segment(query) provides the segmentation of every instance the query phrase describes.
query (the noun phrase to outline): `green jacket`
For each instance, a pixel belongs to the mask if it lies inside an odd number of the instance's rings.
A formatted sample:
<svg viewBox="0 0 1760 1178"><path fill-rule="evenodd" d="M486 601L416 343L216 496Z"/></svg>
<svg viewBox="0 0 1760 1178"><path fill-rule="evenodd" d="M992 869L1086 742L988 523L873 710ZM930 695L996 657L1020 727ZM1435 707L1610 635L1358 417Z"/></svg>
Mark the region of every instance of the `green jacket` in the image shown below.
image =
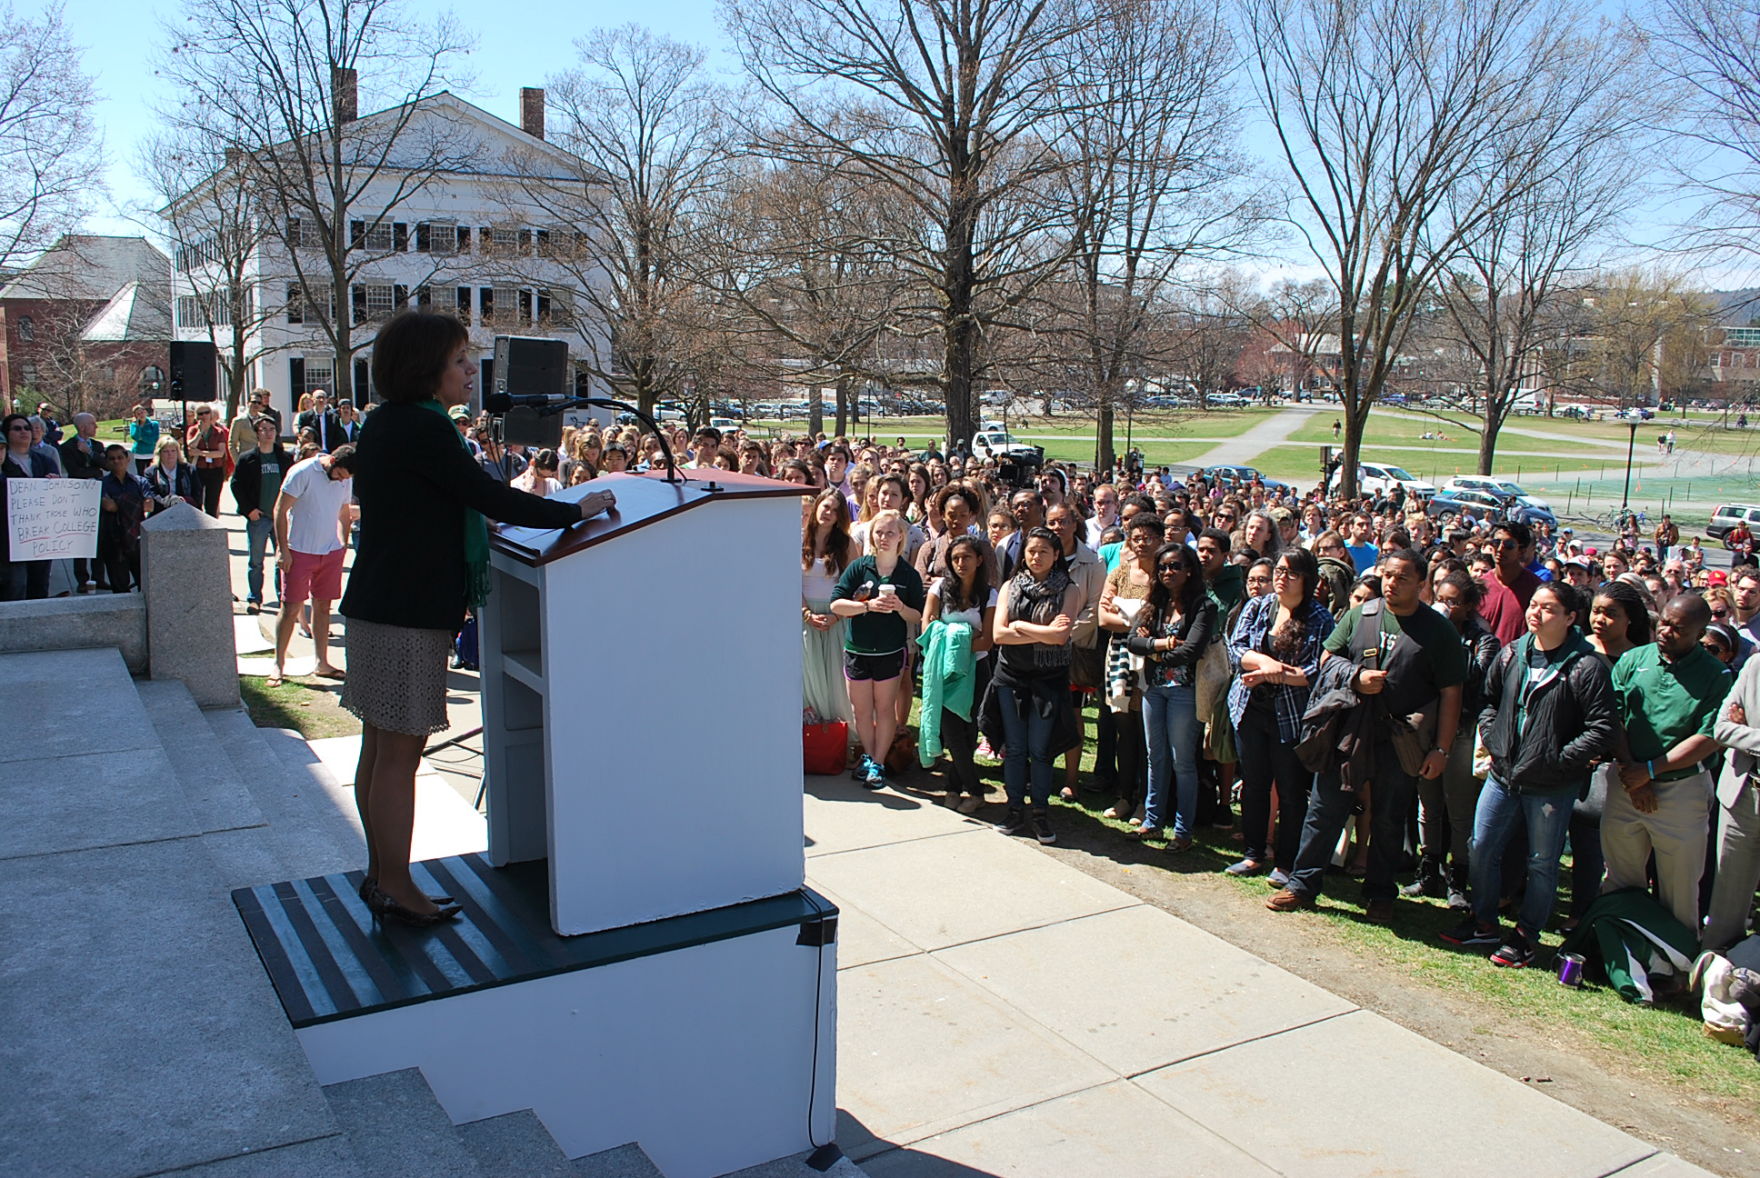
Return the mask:
<svg viewBox="0 0 1760 1178"><path fill-rule="evenodd" d="M924 768L932 767L942 748L940 733L940 718L943 707L969 722L973 713L976 654L973 649L974 634L971 626L963 621L951 622L938 618L927 625L917 641L924 652L922 668L923 684L922 704L919 717L919 759Z"/></svg>
<svg viewBox="0 0 1760 1178"><path fill-rule="evenodd" d="M1577 928L1561 943L1560 954L1578 953L1591 962L1598 960L1609 982L1627 1001L1650 1005L1655 1000L1650 975L1687 977L1698 952L1698 939L1642 887L1631 887L1600 895L1587 910Z"/></svg>

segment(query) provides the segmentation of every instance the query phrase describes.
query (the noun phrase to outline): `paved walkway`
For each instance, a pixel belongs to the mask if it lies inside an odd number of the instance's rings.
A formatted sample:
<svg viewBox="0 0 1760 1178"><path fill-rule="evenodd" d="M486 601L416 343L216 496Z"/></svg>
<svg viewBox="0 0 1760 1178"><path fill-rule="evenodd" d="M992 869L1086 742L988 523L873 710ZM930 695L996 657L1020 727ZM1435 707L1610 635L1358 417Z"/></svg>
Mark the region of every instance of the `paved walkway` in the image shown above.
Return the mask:
<svg viewBox="0 0 1760 1178"><path fill-rule="evenodd" d="M1226 465L1250 463L1264 451L1287 440L1317 410L1311 406L1285 408L1237 436L1222 442L1191 462L1197 466Z"/></svg>
<svg viewBox="0 0 1760 1178"><path fill-rule="evenodd" d="M1499 1154L1550 1176L1675 1178L1708 1173L1369 1012L993 829L911 796L865 792L843 778L807 778L808 880L839 904L839 1142L872 1178L1202 1176L1479 1176Z"/></svg>

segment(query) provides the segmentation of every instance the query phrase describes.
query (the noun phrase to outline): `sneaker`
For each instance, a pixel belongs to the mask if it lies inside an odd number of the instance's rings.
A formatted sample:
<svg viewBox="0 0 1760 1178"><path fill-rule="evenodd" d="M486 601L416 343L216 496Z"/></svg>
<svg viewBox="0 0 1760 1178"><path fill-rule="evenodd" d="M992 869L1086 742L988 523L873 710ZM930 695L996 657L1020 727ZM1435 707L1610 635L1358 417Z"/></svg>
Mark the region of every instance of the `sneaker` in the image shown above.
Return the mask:
<svg viewBox="0 0 1760 1178"><path fill-rule="evenodd" d="M1051 845L1056 843L1057 837L1051 826L1048 815L1043 812L1035 812L1031 819L1031 828L1034 836L1041 845Z"/></svg>
<svg viewBox="0 0 1760 1178"><path fill-rule="evenodd" d="M886 777L883 765L879 762L869 758L867 762L867 770L863 783L864 787L870 790L877 790L883 788L886 784Z"/></svg>
<svg viewBox="0 0 1760 1178"><path fill-rule="evenodd" d="M1452 889L1448 890L1447 905L1450 910L1468 914L1472 908L1465 892Z"/></svg>
<svg viewBox="0 0 1760 1178"><path fill-rule="evenodd" d="M851 768L850 775L851 779L858 782L865 782L868 777L869 771L873 763L871 757L864 754L858 763Z"/></svg>
<svg viewBox="0 0 1760 1178"><path fill-rule="evenodd" d="M1507 968L1525 968L1534 962L1537 952L1536 948L1530 939L1518 928L1509 936L1491 956L1490 960L1495 965Z"/></svg>
<svg viewBox="0 0 1760 1178"><path fill-rule="evenodd" d="M1224 873L1232 876L1243 877L1254 876L1264 873L1266 869L1263 862L1250 859L1243 859L1224 868Z"/></svg>
<svg viewBox="0 0 1760 1178"><path fill-rule="evenodd" d="M997 829L1003 834L1013 836L1026 833L1028 826L1027 816L1024 808L1017 806L1010 806L1002 822L997 824Z"/></svg>
<svg viewBox="0 0 1760 1178"><path fill-rule="evenodd" d="M261 610L260 604L251 600L246 605L246 614L254 616L260 614Z"/></svg>
<svg viewBox="0 0 1760 1178"><path fill-rule="evenodd" d="M983 800L979 795L965 795L960 801L956 808L957 812L963 815L974 815L980 810Z"/></svg>
<svg viewBox="0 0 1760 1178"><path fill-rule="evenodd" d="M1274 868L1267 877L1267 884L1274 888L1284 888L1290 883L1290 876L1280 868Z"/></svg>
<svg viewBox="0 0 1760 1178"><path fill-rule="evenodd" d="M1441 939L1448 943L1465 947L1497 946L1502 940L1501 929L1495 926L1488 928L1481 926L1476 918L1469 916L1457 925L1438 934Z"/></svg>
<svg viewBox="0 0 1760 1178"><path fill-rule="evenodd" d="M1383 924L1390 924L1394 918L1395 902L1392 898L1382 897L1368 900L1365 906L1365 918L1372 923Z"/></svg>
<svg viewBox="0 0 1760 1178"><path fill-rule="evenodd" d="M1190 836L1176 834L1168 842L1164 848L1165 852L1177 854L1189 851L1194 845L1194 839Z"/></svg>

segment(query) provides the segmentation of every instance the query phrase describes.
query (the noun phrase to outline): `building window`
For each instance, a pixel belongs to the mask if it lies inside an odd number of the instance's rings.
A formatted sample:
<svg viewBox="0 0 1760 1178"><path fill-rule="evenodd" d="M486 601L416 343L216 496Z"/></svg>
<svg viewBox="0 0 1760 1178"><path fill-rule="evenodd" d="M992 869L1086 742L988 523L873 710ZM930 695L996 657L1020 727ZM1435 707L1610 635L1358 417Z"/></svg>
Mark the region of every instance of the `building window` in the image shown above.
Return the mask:
<svg viewBox="0 0 1760 1178"><path fill-rule="evenodd" d="M295 217L288 220L286 240L290 247L305 248L320 248L322 243L319 225L308 219Z"/></svg>
<svg viewBox="0 0 1760 1178"><path fill-rule="evenodd" d="M453 254L460 248L460 229L450 222L420 222L416 224L415 245L416 253ZM465 242L468 246L468 229Z"/></svg>
<svg viewBox="0 0 1760 1178"><path fill-rule="evenodd" d="M401 301L407 301L407 291L400 300L399 293L403 288L391 285L367 284L356 284L351 289L351 303L354 323L358 325L370 321L379 321L389 318L398 308Z"/></svg>
<svg viewBox="0 0 1760 1178"><path fill-rule="evenodd" d="M533 321L534 308L532 292L521 288L517 293L519 316L518 321L521 326L530 325Z"/></svg>
<svg viewBox="0 0 1760 1178"><path fill-rule="evenodd" d="M37 365L29 360L20 364L20 376L23 386L35 390L38 378L38 372Z"/></svg>
<svg viewBox="0 0 1760 1178"><path fill-rule="evenodd" d="M298 284L287 287L287 323L292 324L301 324L309 322L322 322L324 314L334 314L334 302L330 286L316 287L310 291Z"/></svg>
<svg viewBox="0 0 1760 1178"><path fill-rule="evenodd" d="M472 320L472 302L473 292L471 287L462 286L455 288L455 310L462 323L469 325Z"/></svg>
<svg viewBox="0 0 1760 1178"><path fill-rule="evenodd" d="M297 285L291 285L287 288L286 309L286 320L288 324L304 324L306 307L302 288Z"/></svg>
<svg viewBox="0 0 1760 1178"><path fill-rule="evenodd" d="M351 248L383 253L392 251L395 239L393 225L388 222L380 221L369 224L362 220L355 220L350 222L350 236Z"/></svg>
<svg viewBox="0 0 1760 1178"><path fill-rule="evenodd" d="M34 324L31 316L22 316L18 319L17 326L18 334L21 339L27 341L34 341Z"/></svg>
<svg viewBox="0 0 1760 1178"><path fill-rule="evenodd" d="M481 288L479 292L479 302L478 306L481 322L485 325L491 325L495 323L494 314L496 302L495 292L493 288Z"/></svg>

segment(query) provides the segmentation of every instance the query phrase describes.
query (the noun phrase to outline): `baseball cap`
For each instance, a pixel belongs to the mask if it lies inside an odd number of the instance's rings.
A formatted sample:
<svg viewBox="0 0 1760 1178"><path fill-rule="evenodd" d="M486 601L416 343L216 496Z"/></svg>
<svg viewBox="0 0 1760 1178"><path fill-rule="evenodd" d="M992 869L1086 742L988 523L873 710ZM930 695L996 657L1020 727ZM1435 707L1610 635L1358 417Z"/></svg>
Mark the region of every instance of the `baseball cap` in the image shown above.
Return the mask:
<svg viewBox="0 0 1760 1178"><path fill-rule="evenodd" d="M460 420L470 420L471 415L467 407L460 405L452 406L448 411L448 416L455 421Z"/></svg>
<svg viewBox="0 0 1760 1178"><path fill-rule="evenodd" d="M1585 548L1584 555L1588 557L1594 557L1598 556L1598 549L1593 546Z"/></svg>
<svg viewBox="0 0 1760 1178"><path fill-rule="evenodd" d="M1708 571L1707 580L1708 585L1713 586L1725 586L1728 582L1728 573L1722 569L1717 569Z"/></svg>

